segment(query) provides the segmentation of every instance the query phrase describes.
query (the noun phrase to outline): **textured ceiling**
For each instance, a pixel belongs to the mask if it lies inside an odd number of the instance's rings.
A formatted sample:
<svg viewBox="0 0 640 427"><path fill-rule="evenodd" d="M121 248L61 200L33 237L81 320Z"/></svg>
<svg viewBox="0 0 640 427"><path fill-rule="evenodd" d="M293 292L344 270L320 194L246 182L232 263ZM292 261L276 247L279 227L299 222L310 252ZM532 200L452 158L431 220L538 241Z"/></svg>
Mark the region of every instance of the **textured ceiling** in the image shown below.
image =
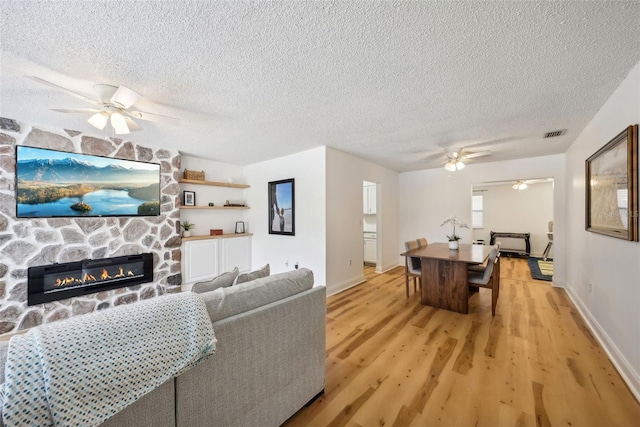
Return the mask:
<svg viewBox="0 0 640 427"><path fill-rule="evenodd" d="M517 2L227 1L0 1L0 115L41 125L69 128L102 135L86 123L87 115L54 113L48 108L74 108L91 106L76 98L23 77L34 75L92 97L95 83L125 85L145 95L135 108L182 119L179 127L139 121L145 129L127 137L144 145L176 148L187 154L243 165L327 145L400 171L437 167L447 149L490 149L493 155L474 160L480 162L563 153L640 59L640 2ZM544 132L567 128L566 134L558 138L542 140Z"/></svg>

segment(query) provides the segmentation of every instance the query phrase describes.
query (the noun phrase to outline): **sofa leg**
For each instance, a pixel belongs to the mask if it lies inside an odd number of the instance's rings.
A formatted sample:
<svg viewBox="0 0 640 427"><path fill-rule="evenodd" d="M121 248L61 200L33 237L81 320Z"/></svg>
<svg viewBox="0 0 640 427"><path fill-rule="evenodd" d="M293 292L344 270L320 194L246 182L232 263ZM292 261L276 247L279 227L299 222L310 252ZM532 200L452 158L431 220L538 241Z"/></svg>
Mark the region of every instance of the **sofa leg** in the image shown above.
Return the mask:
<svg viewBox="0 0 640 427"><path fill-rule="evenodd" d="M315 395L310 401L305 404L305 407L309 407L312 404L325 393L324 387L320 392Z"/></svg>

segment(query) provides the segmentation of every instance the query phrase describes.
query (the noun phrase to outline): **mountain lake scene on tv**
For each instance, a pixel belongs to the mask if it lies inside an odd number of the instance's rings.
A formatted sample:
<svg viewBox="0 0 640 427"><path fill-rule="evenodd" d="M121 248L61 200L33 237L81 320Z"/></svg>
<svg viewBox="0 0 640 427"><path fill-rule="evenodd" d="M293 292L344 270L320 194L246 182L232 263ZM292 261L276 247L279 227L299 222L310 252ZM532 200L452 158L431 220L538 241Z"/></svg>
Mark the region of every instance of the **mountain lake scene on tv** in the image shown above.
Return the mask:
<svg viewBox="0 0 640 427"><path fill-rule="evenodd" d="M26 147L18 147L17 178L17 217L98 216L115 216L158 215L160 210L159 195L159 165L155 164L107 158Z"/></svg>

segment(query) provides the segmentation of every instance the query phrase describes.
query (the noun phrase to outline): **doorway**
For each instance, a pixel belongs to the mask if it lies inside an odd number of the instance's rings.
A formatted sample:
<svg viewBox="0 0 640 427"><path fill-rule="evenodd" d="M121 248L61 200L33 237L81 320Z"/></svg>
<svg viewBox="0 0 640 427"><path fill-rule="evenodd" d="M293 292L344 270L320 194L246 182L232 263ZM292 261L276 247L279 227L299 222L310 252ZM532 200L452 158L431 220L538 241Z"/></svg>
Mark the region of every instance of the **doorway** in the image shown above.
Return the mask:
<svg viewBox="0 0 640 427"><path fill-rule="evenodd" d="M378 252L378 225L377 227L378 215L377 200L378 184L370 181L363 181L363 217L362 221L363 229L363 266L377 266Z"/></svg>
<svg viewBox="0 0 640 427"><path fill-rule="evenodd" d="M551 228L553 223L553 200L554 186L553 177L472 184L472 239L474 243L487 245L500 241L501 245L501 256L523 258L528 263L533 277L539 269L543 273L537 279L551 281L553 274L553 232Z"/></svg>

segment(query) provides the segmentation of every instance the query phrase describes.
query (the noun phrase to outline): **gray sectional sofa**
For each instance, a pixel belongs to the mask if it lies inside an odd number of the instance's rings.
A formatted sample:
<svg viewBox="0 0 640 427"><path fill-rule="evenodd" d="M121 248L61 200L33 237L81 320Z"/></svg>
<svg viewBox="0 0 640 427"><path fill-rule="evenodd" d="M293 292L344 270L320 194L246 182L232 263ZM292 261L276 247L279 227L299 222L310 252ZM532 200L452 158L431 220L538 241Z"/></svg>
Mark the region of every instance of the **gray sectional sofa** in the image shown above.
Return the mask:
<svg viewBox="0 0 640 427"><path fill-rule="evenodd" d="M279 426L302 407L324 391L325 377L325 330L326 292L323 286L313 287L313 275L310 270L302 269L267 277L201 294L205 301L218 342L215 354L195 367L165 383L104 422L101 426L162 427L224 426L228 427ZM0 349L0 367L5 365L6 343Z"/></svg>

